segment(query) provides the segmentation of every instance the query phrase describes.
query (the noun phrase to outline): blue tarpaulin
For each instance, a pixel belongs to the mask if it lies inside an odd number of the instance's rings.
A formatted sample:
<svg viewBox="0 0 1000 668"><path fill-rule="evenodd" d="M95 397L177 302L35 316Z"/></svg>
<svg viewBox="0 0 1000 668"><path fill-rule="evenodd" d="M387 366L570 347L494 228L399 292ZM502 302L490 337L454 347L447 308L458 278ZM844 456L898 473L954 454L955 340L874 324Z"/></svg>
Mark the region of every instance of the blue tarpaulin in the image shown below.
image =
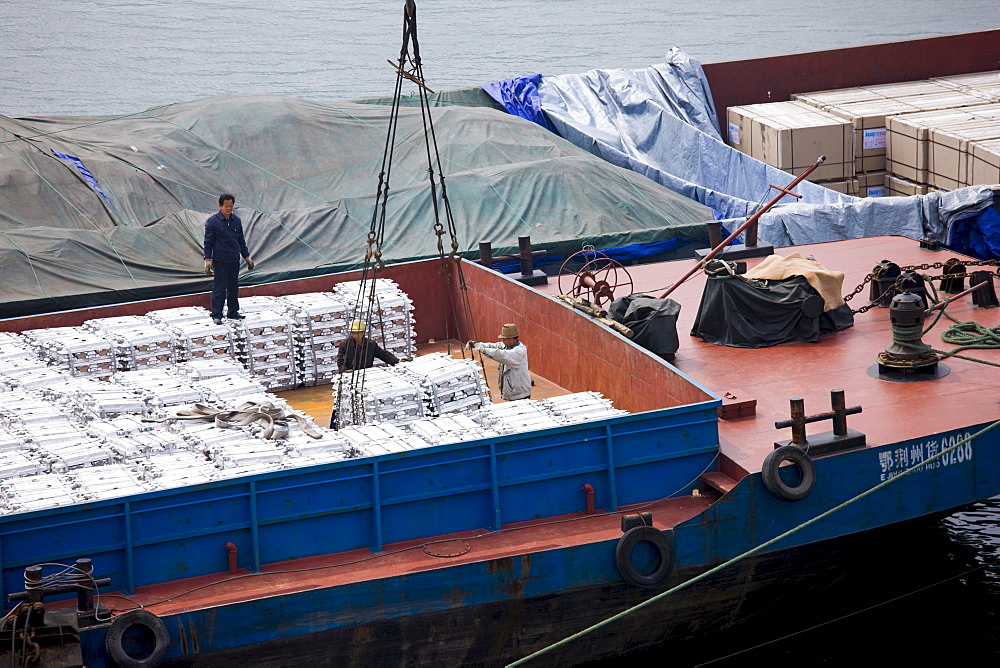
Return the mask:
<svg viewBox="0 0 1000 668"><path fill-rule="evenodd" d="M81 159L70 154L58 151L53 149L52 151L55 156L63 160L73 163L81 175L114 210L114 208L105 192L101 189L92 173L86 167Z"/></svg>
<svg viewBox="0 0 1000 668"><path fill-rule="evenodd" d="M1000 259L1000 213L993 207L989 207L975 215L955 221L952 226L950 239L946 246L952 250L982 259Z"/></svg>
<svg viewBox="0 0 1000 668"><path fill-rule="evenodd" d="M540 74L508 79L481 86L491 97L502 105L511 114L536 123L550 131L558 134L546 117L541 107L538 92L538 86L541 80Z"/></svg>

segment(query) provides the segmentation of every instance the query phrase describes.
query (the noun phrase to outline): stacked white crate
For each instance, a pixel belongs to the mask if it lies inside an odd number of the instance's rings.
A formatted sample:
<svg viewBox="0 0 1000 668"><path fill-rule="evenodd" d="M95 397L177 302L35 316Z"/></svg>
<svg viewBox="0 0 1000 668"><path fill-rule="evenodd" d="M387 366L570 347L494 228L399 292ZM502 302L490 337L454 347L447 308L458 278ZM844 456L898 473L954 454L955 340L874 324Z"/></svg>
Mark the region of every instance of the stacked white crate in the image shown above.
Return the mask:
<svg viewBox="0 0 1000 668"><path fill-rule="evenodd" d="M330 382L338 375L337 356L339 343L346 339L349 316L346 300L331 293L308 293L286 296L285 301L294 320L294 335L298 353L297 363L300 381L308 387Z"/></svg>
<svg viewBox="0 0 1000 668"><path fill-rule="evenodd" d="M38 357L49 361L74 376L96 377L106 379L113 375L116 367L114 345L110 340L82 327L60 327L54 328L28 330L22 333L35 350Z"/></svg>
<svg viewBox="0 0 1000 668"><path fill-rule="evenodd" d="M144 482L154 489L163 489L181 487L208 482L219 479L219 471L215 466L203 453L187 450L180 450L156 457L139 461L136 464Z"/></svg>
<svg viewBox="0 0 1000 668"><path fill-rule="evenodd" d="M229 376L245 374L245 369L232 358L198 358L176 364L173 368L173 372L191 382L224 376Z"/></svg>
<svg viewBox="0 0 1000 668"><path fill-rule="evenodd" d="M245 320L239 321L233 326L234 332L233 342L237 360L246 367L252 377L258 380L269 390L285 390L294 388L297 384L295 348L292 335L294 321L287 315L279 311L271 310L250 311L244 312Z"/></svg>
<svg viewBox="0 0 1000 668"><path fill-rule="evenodd" d="M367 335L398 358L403 359L414 357L416 348L416 336L412 302L393 280L387 279L374 279L374 292L370 280L363 285L361 281L348 281L337 284L333 287L333 293L350 307L351 319L367 320L370 314ZM359 292L363 286L364 292L359 303ZM374 303L368 303L373 294ZM382 364L381 360L376 360L376 365Z"/></svg>
<svg viewBox="0 0 1000 668"><path fill-rule="evenodd" d="M134 390L114 382L102 381L91 378L73 378L65 383L42 388L37 392L43 399L64 405L67 411L79 421L84 422L97 418L112 418L127 414L135 414L142 415L147 413L147 406L142 397Z"/></svg>
<svg viewBox="0 0 1000 668"><path fill-rule="evenodd" d="M409 379L423 390L426 407L425 412L429 415L462 414L469 415L490 404L489 390L482 373L481 367L471 359L456 359L445 353L430 353L392 367L392 371Z"/></svg>
<svg viewBox="0 0 1000 668"><path fill-rule="evenodd" d="M284 440L287 457L285 464L287 468L300 467L342 460L348 458L348 442L336 431L325 431L322 438L315 439L294 428Z"/></svg>
<svg viewBox="0 0 1000 668"><path fill-rule="evenodd" d="M22 356L23 351L17 350L0 360L0 375L3 379L3 387L8 388L21 388L25 390L30 390L48 386L64 384L70 380L71 376L66 372L52 367L44 360L38 357L35 351L31 350L27 356Z"/></svg>
<svg viewBox="0 0 1000 668"><path fill-rule="evenodd" d="M122 464L112 464L105 466L91 468L77 469L67 474L64 480L68 483L71 492L74 496L87 500L97 500L131 495L149 491L150 487L142 481L140 472L131 466Z"/></svg>

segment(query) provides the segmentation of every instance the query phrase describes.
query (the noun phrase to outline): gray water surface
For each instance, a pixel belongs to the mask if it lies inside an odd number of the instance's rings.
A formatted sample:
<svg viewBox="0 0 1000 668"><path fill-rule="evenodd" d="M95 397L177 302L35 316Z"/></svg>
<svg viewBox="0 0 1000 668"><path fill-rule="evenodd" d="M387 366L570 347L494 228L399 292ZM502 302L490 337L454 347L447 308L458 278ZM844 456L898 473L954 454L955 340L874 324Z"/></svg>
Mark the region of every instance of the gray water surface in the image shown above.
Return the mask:
<svg viewBox="0 0 1000 668"><path fill-rule="evenodd" d="M0 45L3 67L0 77L0 114L11 116L132 113L155 106L228 93L283 94L324 101L391 94L396 77L386 60L399 57L403 0L6 0L0 4ZM995 0L899 0L859 1L697 0L418 0L418 34L428 85L437 90L478 85L518 75L578 73L596 68L640 68L663 61L668 48L676 46L702 62L716 62L1000 28L1000 3Z"/></svg>

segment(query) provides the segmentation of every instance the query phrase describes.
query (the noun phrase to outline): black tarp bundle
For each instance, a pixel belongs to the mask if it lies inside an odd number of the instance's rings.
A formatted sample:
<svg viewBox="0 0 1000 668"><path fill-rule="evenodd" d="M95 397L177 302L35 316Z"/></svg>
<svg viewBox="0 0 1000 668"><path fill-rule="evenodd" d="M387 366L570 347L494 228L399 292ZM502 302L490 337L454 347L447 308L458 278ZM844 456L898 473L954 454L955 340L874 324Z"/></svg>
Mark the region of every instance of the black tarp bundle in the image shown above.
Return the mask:
<svg viewBox="0 0 1000 668"><path fill-rule="evenodd" d="M257 269L240 277L243 286L359 268L374 209L390 112L388 105L348 103L323 104L282 96L226 96L150 109L123 117L71 117L16 119L0 117L0 318L206 291L211 281L202 271L203 222L216 208L219 193L233 192ZM529 234L534 248L568 256L586 244L600 248L705 237L710 210L629 171L611 165L531 123L490 108L450 107L433 108L435 130L461 251L474 256L480 241L491 241L496 255L517 251L517 237ZM405 107L400 113L391 171L384 259L397 262L437 256L421 110Z"/></svg>
<svg viewBox="0 0 1000 668"><path fill-rule="evenodd" d="M613 301L608 310L609 317L629 327L633 333L632 339L635 343L668 360L672 360L679 346L676 325L681 306L673 300L666 298L655 298L640 294L632 294Z"/></svg>
<svg viewBox="0 0 1000 668"><path fill-rule="evenodd" d="M723 275L708 277L691 334L710 343L734 347L761 348L794 341L815 342L824 334L842 330L853 325L853 315L846 304L826 312L823 311L824 300L803 276L795 276L781 280L746 279L737 275Z"/></svg>

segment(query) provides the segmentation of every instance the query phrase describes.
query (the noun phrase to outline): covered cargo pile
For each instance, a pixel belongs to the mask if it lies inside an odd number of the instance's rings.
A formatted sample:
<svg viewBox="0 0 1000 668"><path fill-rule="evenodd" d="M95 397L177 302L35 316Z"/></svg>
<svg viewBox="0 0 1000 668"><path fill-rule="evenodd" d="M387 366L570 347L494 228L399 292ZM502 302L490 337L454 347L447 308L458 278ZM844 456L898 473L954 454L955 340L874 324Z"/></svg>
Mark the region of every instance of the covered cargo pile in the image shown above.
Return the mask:
<svg viewBox="0 0 1000 668"><path fill-rule="evenodd" d="M287 96L225 96L160 107L124 117L0 118L0 260L5 290L0 318L207 291L211 282L202 269L203 222L216 210L219 193L233 192L256 268L240 278L246 286L358 268L375 206L390 106L352 103L318 104ZM462 253L476 255L479 241L491 241L496 254L517 251L517 236L530 235L533 248L559 254L575 253L584 242L604 248L641 243L685 242L706 236L705 221L712 219L711 211L632 172L615 167L531 123L485 107L444 107L433 109L436 137ZM400 110L387 217L393 223L382 250L386 263L438 256L437 239L433 232L420 109Z"/></svg>

